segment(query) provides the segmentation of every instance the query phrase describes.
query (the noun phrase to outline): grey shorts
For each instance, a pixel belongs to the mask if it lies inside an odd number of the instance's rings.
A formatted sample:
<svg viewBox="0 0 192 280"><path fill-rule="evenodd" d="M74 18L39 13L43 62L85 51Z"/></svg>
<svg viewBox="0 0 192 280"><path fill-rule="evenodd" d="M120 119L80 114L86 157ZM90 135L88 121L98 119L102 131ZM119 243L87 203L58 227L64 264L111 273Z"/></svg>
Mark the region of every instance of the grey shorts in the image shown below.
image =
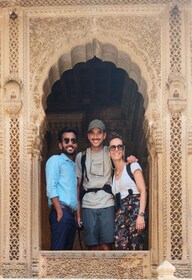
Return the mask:
<svg viewBox="0 0 192 280"><path fill-rule="evenodd" d="M114 241L114 228L115 212L115 208L116 207L112 206L107 208L95 209L83 208L83 214L84 236L84 240L87 246L100 245L100 244L113 243Z"/></svg>

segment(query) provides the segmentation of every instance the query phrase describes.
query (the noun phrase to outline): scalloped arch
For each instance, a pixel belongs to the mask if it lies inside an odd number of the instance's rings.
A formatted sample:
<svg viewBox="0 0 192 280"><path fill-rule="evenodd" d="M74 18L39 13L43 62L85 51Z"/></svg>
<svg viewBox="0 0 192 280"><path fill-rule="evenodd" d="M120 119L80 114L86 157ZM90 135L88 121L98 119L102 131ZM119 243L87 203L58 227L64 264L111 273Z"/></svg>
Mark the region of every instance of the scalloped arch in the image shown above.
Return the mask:
<svg viewBox="0 0 192 280"><path fill-rule="evenodd" d="M56 81L60 79L61 75L67 70L72 69L76 64L81 62L85 62L91 59L95 56L103 61L108 61L114 63L116 67L124 69L128 74L130 78L134 80L137 84L139 92L143 95L144 101L144 106L146 110L148 104L147 85L146 80L142 77L140 68L137 64L133 62L128 54L122 51L118 51L118 50L114 45L110 44L103 44L96 39L91 43L84 45L80 45L73 48L71 52L65 53L58 59L57 63L52 66L49 71L48 76L43 85L44 96L43 99L43 105L46 109L46 101L47 97L51 91L52 86Z"/></svg>

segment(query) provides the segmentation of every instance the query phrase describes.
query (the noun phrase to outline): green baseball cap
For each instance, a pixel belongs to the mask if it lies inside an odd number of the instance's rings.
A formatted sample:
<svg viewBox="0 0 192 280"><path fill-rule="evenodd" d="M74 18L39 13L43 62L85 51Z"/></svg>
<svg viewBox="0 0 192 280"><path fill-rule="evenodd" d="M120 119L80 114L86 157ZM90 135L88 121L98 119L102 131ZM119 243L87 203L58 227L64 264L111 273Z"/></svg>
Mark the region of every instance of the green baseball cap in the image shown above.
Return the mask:
<svg viewBox="0 0 192 280"><path fill-rule="evenodd" d="M94 119L96 120L91 121L88 127L88 133L91 129L96 128L98 128L102 130L103 131L105 131L105 124L103 123L104 122L98 119Z"/></svg>

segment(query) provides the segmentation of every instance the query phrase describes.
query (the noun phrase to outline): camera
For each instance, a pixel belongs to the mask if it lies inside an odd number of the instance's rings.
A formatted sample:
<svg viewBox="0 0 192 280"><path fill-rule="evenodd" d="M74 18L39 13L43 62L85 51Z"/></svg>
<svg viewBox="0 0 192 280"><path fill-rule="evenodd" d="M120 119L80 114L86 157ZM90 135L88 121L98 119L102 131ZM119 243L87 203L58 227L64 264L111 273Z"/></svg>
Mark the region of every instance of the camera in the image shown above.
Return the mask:
<svg viewBox="0 0 192 280"><path fill-rule="evenodd" d="M80 231L84 229L83 222L81 221L79 226L78 224L78 230Z"/></svg>

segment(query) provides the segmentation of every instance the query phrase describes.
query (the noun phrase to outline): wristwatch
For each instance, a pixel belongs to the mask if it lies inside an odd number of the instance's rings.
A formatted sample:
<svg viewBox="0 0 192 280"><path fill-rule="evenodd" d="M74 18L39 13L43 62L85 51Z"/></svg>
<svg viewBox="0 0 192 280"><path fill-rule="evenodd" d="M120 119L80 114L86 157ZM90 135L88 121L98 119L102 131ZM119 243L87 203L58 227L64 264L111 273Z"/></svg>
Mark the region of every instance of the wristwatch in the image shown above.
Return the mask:
<svg viewBox="0 0 192 280"><path fill-rule="evenodd" d="M143 212L139 212L138 216L145 216L145 213Z"/></svg>

